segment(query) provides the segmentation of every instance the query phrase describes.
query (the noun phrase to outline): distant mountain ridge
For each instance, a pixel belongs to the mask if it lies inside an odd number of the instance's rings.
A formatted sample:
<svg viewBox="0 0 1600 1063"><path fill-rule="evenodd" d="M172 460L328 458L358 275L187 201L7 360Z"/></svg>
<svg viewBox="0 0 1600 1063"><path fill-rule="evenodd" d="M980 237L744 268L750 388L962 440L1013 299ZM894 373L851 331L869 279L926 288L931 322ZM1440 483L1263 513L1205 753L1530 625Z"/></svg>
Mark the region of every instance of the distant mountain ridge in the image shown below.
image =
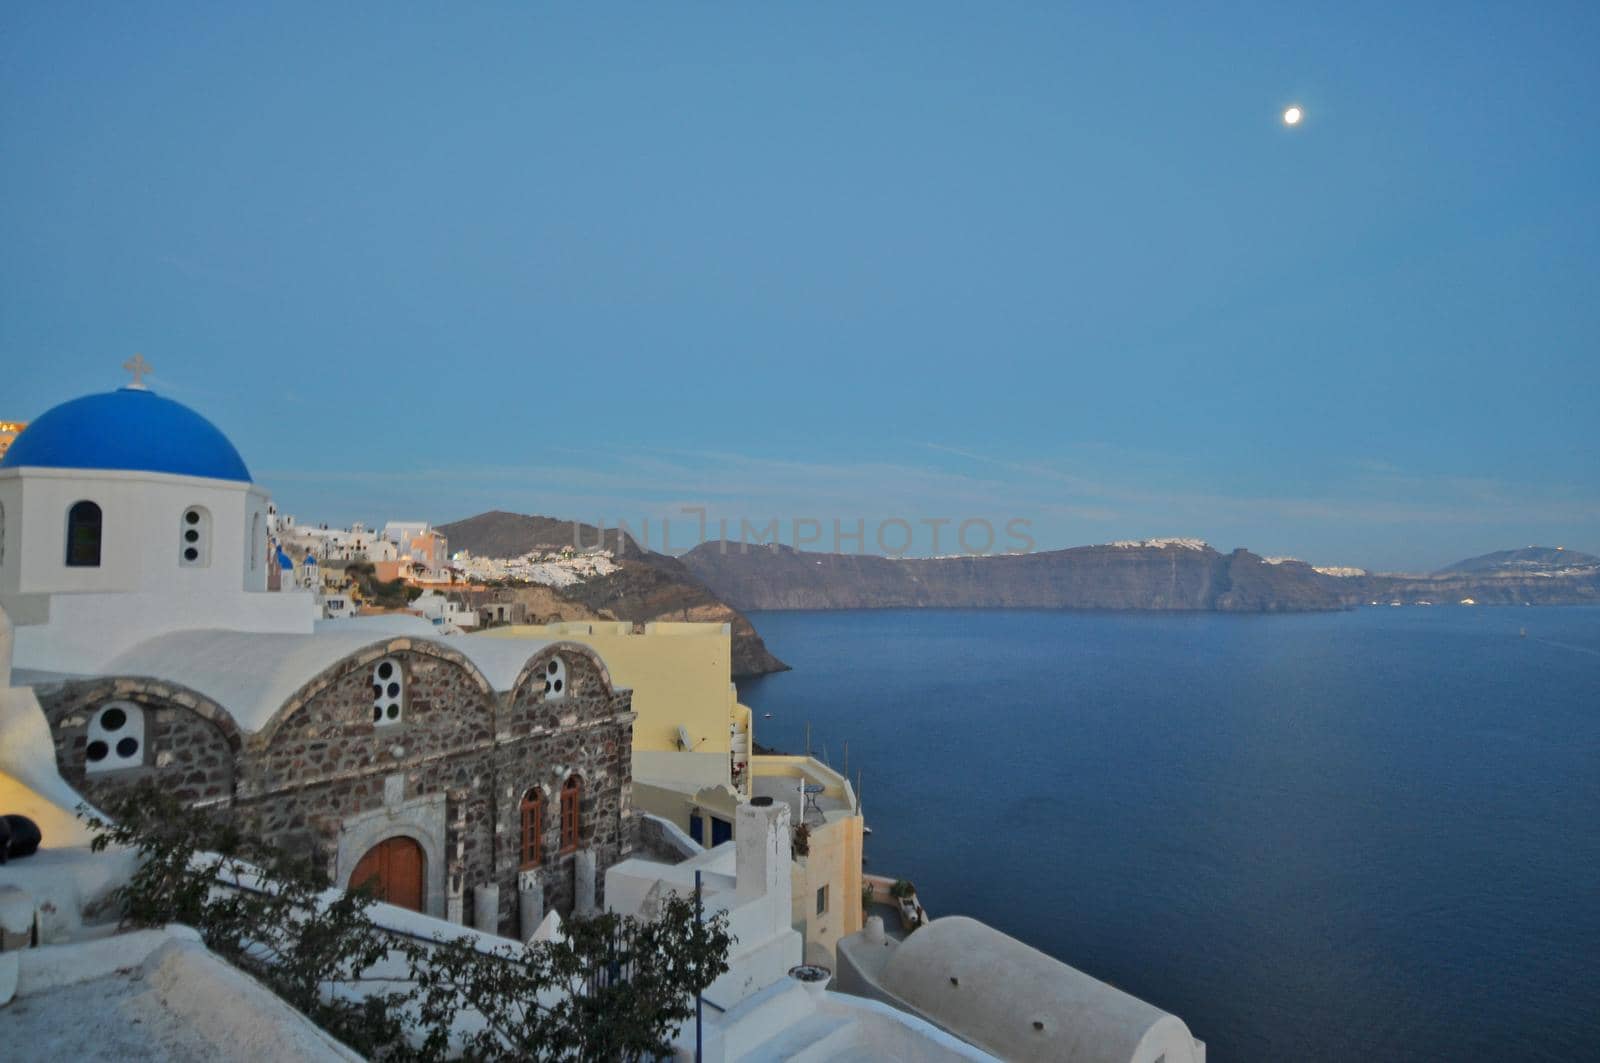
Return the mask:
<svg viewBox="0 0 1600 1063"><path fill-rule="evenodd" d="M855 609L920 607L1117 609L1122 610L1261 612L1321 611L1344 608L1356 602L1347 590L1300 561L1269 564L1243 548L1224 555L1199 541L1158 540L1145 543L1123 543L1020 554L897 559L874 555L808 553L773 544L704 543L682 556L685 567L721 597L741 609Z"/></svg>
<svg viewBox="0 0 1600 1063"><path fill-rule="evenodd" d="M1550 576L1576 574L1591 570L1600 570L1600 557L1559 547L1554 548L1530 546L1525 548L1495 552L1457 562L1436 572L1434 576L1487 575L1519 576L1530 575Z"/></svg>
<svg viewBox="0 0 1600 1063"><path fill-rule="evenodd" d="M1412 604L1425 601L1435 604L1455 604L1469 599L1476 605L1553 605L1600 604L1600 558L1577 551L1533 546L1522 549L1499 551L1457 562L1429 576L1373 575L1349 582L1351 591L1360 591L1367 602Z"/></svg>
<svg viewBox="0 0 1600 1063"><path fill-rule="evenodd" d="M568 548L583 550L603 546L618 558L642 559L647 553L630 537L616 529L602 530L595 526L573 521L494 510L444 525L439 528L448 537L450 549L465 549L479 556L495 558L512 558L535 550L552 551Z"/></svg>
<svg viewBox="0 0 1600 1063"><path fill-rule="evenodd" d="M876 555L811 553L778 544L703 543L677 559L644 549L623 532L555 518L494 511L441 526L452 547L491 557L516 557L531 550L590 549L603 544L619 562L618 572L550 592L591 615L639 621L691 619L731 624L735 675L748 676L788 669L768 649L742 609L1053 608L1149 611L1286 612L1331 611L1375 603L1429 604L1600 604L1600 557L1576 551L1536 546L1461 560L1430 576L1371 574L1355 568L1316 568L1295 559L1265 559L1243 548L1223 554L1199 539L1142 540L1020 554L898 559Z"/></svg>
<svg viewBox="0 0 1600 1063"><path fill-rule="evenodd" d="M1148 540L1012 555L896 559L873 555L808 553L773 544L704 543L682 557L685 567L722 598L740 609L1001 608L1060 608L1170 611L1289 612L1337 610L1371 603L1454 604L1470 598L1476 604L1600 604L1600 560L1574 551L1509 551L1464 561L1435 576L1372 575L1357 569L1318 569L1294 559L1266 559L1240 548L1225 555L1199 540Z"/></svg>
<svg viewBox="0 0 1600 1063"><path fill-rule="evenodd" d="M493 511L439 526L452 550L465 549L478 556L508 558L537 550L590 549L604 545L618 562L618 571L577 584L548 590L557 599L580 607L597 619L608 616L638 622L661 620L729 623L731 632L734 676L752 676L787 670L788 666L771 654L747 617L728 605L690 573L678 559L642 549L632 538L616 530L542 516Z"/></svg>

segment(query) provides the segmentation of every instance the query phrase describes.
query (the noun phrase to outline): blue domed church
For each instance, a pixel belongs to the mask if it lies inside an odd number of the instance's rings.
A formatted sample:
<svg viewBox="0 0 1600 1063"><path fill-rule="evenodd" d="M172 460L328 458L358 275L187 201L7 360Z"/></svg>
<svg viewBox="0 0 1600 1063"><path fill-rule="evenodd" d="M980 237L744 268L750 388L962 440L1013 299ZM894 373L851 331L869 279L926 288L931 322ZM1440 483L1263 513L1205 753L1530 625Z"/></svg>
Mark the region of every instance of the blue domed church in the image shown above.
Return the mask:
<svg viewBox="0 0 1600 1063"><path fill-rule="evenodd" d="M632 692L615 688L602 658L581 643L438 636L426 621L405 615L318 621L313 596L298 587L268 590L274 557L271 501L229 439L203 415L137 385L63 402L27 425L0 461L0 607L14 629L13 682L33 688L44 725L11 730L49 738L0 750L0 769L46 774L88 799L153 777L186 801L220 809L268 840L319 856L337 885L368 884L386 902L509 936L528 937L547 911L589 910L601 904L605 869L633 851L636 831L631 808Z"/></svg>
<svg viewBox="0 0 1600 1063"><path fill-rule="evenodd" d="M139 386L68 400L27 426L0 460L0 600L17 626L18 652L40 667L71 671L99 667L134 644L165 631L224 625L235 630L311 634L316 607L308 596L268 593L269 495L255 483L238 452L221 431L192 409Z"/></svg>

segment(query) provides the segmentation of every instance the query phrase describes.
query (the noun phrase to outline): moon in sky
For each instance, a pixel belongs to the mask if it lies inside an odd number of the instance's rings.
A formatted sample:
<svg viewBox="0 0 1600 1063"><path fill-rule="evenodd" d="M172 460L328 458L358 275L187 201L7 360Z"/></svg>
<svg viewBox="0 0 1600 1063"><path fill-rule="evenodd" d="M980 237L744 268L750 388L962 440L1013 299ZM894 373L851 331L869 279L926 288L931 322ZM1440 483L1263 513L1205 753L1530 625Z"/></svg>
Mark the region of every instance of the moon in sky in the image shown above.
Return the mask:
<svg viewBox="0 0 1600 1063"><path fill-rule="evenodd" d="M1286 125L1293 126L1299 124L1302 119L1303 115L1302 109L1297 106L1291 106L1283 112L1283 120Z"/></svg>

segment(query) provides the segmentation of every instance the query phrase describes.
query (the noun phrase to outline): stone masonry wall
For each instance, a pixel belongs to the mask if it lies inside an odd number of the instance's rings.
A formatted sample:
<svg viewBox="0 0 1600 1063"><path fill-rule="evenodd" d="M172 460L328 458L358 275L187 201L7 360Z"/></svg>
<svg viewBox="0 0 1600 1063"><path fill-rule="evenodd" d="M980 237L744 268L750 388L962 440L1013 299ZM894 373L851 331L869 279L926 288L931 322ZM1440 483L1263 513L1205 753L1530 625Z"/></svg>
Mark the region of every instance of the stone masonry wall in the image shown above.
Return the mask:
<svg viewBox="0 0 1600 1063"><path fill-rule="evenodd" d="M581 782L578 848L594 850L597 864L596 903L603 906L603 870L633 852L634 828L630 809L632 724L631 691L615 692L590 651L569 645L549 647L530 660L502 712L496 771L499 779L495 879L500 885L500 920L502 933L528 932L533 928L517 928L517 874L524 867L538 867L544 890L544 911L570 912L574 905L574 851L563 851L560 842L560 803L563 784L575 774ZM544 812L539 850L534 861L524 865L520 834L522 796L534 786L543 794ZM567 680L561 695L544 691L548 662L558 660Z"/></svg>
<svg viewBox="0 0 1600 1063"><path fill-rule="evenodd" d="M240 797L253 797L292 788L310 787L358 775L391 773L439 757L493 744L496 701L474 669L463 661L412 648L408 639L342 660L281 710L272 725L247 740L248 754L240 782ZM379 726L373 722L372 668L385 658L398 661L405 680L405 703L401 722Z"/></svg>
<svg viewBox="0 0 1600 1063"><path fill-rule="evenodd" d="M330 876L336 873L340 824L398 801L447 794L444 858L448 894L470 919L473 887L494 882L499 888L499 930L511 936L533 929L518 927L518 877L523 868L520 803L529 787L538 786L544 797L543 835L536 861L544 887L544 909L569 913L574 905L573 851L560 851L561 786L574 774L581 780L579 849L593 850L597 866L596 901L603 905L603 871L634 851L637 827L630 807L632 726L631 691L615 691L594 652L573 643L548 647L528 662L512 691L496 695L469 661L443 644L397 638L346 658L309 681L258 734L240 735L223 708L185 689L151 680L99 679L37 688L55 737L58 763L65 779L89 797L146 776L170 781L184 800L226 804L264 839L298 853L317 852ZM85 729L94 710L108 700L127 700L146 708L145 766L102 775L85 774ZM373 723L372 668L386 658L400 664L405 686L402 721L382 726ZM553 659L565 680L560 695L546 689Z"/></svg>
<svg viewBox="0 0 1600 1063"><path fill-rule="evenodd" d="M180 799L193 803L228 802L233 795L240 735L221 707L190 690L156 680L132 678L104 678L42 685L34 688L54 737L58 768L64 780L93 804L141 778L160 777ZM144 711L143 766L100 773L88 773L86 753L88 723L96 711L109 701L129 701Z"/></svg>

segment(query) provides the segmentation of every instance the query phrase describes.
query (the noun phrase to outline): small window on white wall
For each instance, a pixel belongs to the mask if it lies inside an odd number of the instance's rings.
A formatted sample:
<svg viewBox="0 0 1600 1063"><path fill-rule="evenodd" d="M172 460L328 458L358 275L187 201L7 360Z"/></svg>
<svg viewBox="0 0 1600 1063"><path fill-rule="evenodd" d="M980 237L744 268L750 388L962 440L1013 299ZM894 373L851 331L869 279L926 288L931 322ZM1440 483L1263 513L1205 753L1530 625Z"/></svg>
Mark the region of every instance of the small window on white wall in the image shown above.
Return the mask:
<svg viewBox="0 0 1600 1063"><path fill-rule="evenodd" d="M564 662L561 658L557 657L550 660L545 667L544 674L544 693L549 697L563 697L568 691L567 669Z"/></svg>
<svg viewBox="0 0 1600 1063"><path fill-rule="evenodd" d="M132 702L114 701L101 706L91 719L87 730L85 751L86 771L91 774L142 766L145 762L145 731L143 710Z"/></svg>
<svg viewBox="0 0 1600 1063"><path fill-rule="evenodd" d="M405 680L400 661L394 658L384 658L374 666L372 677L374 697L372 715L374 726L386 726L402 722L404 708Z"/></svg>
<svg viewBox="0 0 1600 1063"><path fill-rule="evenodd" d="M184 511L180 523L179 560L182 567L206 567L209 563L209 549L211 537L211 521L209 511L202 506L191 506Z"/></svg>

